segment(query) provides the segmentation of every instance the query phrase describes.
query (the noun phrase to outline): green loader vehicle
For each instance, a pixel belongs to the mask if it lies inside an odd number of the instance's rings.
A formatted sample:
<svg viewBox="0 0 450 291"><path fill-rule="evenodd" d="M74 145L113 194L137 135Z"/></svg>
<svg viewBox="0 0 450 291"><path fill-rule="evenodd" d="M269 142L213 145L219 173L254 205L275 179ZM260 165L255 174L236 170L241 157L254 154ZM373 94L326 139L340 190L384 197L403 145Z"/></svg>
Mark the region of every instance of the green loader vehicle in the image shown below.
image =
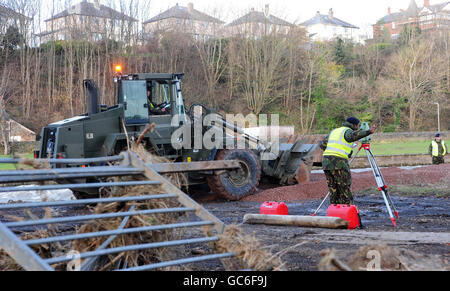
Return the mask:
<svg viewBox="0 0 450 291"><path fill-rule="evenodd" d="M279 150L273 155L272 150L274 144L246 134L244 130L228 122L213 110L195 103L187 111L181 89L182 74L144 74L117 75L114 77L117 105L110 107L99 104L99 90L92 80L85 80L84 85L89 113L48 125L42 129L40 147L35 156L40 159L76 159L105 157L117 155L126 150L130 139L136 140L145 133L142 140L148 150L156 155L164 157L172 161L185 163L205 161L236 160L242 165L239 170L225 171L210 171L186 173L187 180L190 185L207 183L211 191L228 200L236 201L255 193L262 177L267 176L281 184L293 184L309 175L312 166L314 153L319 145L309 144L299 140L292 144L276 143ZM246 149L214 148L210 149L200 148L195 149L194 140L187 144L183 137L174 139L174 134L184 128L194 133L199 132L203 135L212 130L224 132L222 144L236 144L245 140ZM100 189L78 189L73 193L80 199L98 197ZM212 115L217 116L212 124L204 125L204 119ZM60 183L74 184L93 181L68 180ZM148 125L153 125L153 131L144 132Z"/></svg>

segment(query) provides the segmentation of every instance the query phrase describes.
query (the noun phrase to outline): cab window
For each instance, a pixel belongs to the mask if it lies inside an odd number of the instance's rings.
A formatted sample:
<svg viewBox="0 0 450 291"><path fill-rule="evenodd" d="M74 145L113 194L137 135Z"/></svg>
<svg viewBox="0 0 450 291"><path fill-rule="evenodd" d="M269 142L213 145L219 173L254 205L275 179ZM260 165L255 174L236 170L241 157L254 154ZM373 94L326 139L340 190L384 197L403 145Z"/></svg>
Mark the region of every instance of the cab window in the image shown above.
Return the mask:
<svg viewBox="0 0 450 291"><path fill-rule="evenodd" d="M120 87L119 98L119 102L125 105L125 118L127 124L141 124L149 122L148 110L147 91L147 86L146 81L123 81Z"/></svg>

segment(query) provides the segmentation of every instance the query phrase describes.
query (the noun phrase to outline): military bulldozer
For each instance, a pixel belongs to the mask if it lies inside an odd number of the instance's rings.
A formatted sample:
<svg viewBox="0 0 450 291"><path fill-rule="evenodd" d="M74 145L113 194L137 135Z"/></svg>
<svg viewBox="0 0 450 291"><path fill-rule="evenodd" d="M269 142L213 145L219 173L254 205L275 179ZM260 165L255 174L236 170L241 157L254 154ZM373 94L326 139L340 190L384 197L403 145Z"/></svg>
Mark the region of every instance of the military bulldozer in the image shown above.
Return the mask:
<svg viewBox="0 0 450 291"><path fill-rule="evenodd" d="M207 183L212 191L225 199L236 201L255 193L262 177L267 176L277 180L281 184L292 184L308 176L313 162L313 152L318 148L317 144L308 144L301 140L289 144L277 143L278 150L276 154L272 153L273 144L247 134L239 127L226 121L222 116L202 105L194 104L187 110L185 106L181 88L182 74L117 74L114 78L117 105L108 107L99 103L99 90L92 80L84 80L85 96L88 109L86 114L51 124L42 129L40 148L34 155L40 159L73 159L106 157L116 155L127 149L130 139L141 139L149 151L156 155L164 157L176 163L229 160L238 161L241 167L235 170L209 171L185 173L189 185ZM193 139L186 147L186 139L172 137L181 127L193 132L199 130L203 134L212 129L224 132L222 144L236 144L245 140L246 148L195 148ZM77 189L74 194L78 198L91 198L99 195L99 189ZM202 121L212 114L216 117L214 122L207 125ZM69 184L87 182L69 180L61 182ZM145 131L147 125L153 125L153 130ZM200 124L200 128L194 128L196 124ZM264 158L268 153L271 158Z"/></svg>

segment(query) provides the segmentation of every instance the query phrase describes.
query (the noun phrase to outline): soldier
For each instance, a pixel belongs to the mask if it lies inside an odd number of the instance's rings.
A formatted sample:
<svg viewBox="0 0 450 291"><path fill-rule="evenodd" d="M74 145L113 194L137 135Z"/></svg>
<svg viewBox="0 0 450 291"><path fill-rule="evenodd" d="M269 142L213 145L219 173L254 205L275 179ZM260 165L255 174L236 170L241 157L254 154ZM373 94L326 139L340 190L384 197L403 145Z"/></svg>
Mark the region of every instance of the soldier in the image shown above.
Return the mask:
<svg viewBox="0 0 450 291"><path fill-rule="evenodd" d="M360 121L354 117L349 117L341 128L333 130L329 136L325 138L320 147L324 150L323 159L323 169L325 173L330 191L331 196L331 204L339 204L354 205L354 200L351 191L351 187L352 181L349 162L348 161L353 154L353 143L372 134L376 131L376 126L372 125L371 129L366 131L359 130Z"/></svg>
<svg viewBox="0 0 450 291"><path fill-rule="evenodd" d="M441 136L438 132L435 137L435 140L433 140L429 147L429 153L432 157L432 163L435 165L444 164L445 162L444 158L447 153L448 153L448 149L445 143L441 138Z"/></svg>

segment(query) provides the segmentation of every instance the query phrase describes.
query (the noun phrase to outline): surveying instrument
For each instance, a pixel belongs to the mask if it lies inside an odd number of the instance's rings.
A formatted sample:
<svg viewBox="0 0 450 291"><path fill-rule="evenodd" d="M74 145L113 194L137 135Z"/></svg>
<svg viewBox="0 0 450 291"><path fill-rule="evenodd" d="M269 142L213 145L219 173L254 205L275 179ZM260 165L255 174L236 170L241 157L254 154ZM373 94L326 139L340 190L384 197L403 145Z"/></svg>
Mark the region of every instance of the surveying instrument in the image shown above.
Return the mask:
<svg viewBox="0 0 450 291"><path fill-rule="evenodd" d="M357 153L353 157L350 162L350 166L354 160L363 149L365 150L368 160L376 181L379 190L382 194L385 203L391 220L395 228L397 226L396 221L399 217L398 211L396 209L391 197L388 192L388 187L383 176L373 153L371 149L371 137L367 137L359 141L362 143L362 144ZM312 216L316 216L331 194L330 191L322 202L319 207ZM360 130L371 130L368 122L364 122L361 126Z"/></svg>

